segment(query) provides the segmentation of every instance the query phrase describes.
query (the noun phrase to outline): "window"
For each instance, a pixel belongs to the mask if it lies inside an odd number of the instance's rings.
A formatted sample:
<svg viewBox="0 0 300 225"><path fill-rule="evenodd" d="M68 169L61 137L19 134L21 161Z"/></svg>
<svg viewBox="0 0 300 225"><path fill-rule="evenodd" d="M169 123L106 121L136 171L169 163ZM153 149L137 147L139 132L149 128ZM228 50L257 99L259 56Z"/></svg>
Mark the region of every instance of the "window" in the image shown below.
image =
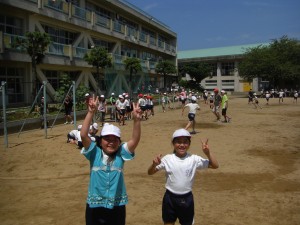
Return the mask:
<svg viewBox="0 0 300 225"><path fill-rule="evenodd" d="M72 44L78 35L79 33L72 32L64 30L59 28L51 27L47 25L42 25L45 31L45 32L49 34L52 41L58 43L68 45Z"/></svg>
<svg viewBox="0 0 300 225"><path fill-rule="evenodd" d="M211 68L211 76L217 76L217 63L212 63L214 64L209 64L209 65Z"/></svg>
<svg viewBox="0 0 300 225"><path fill-rule="evenodd" d="M234 62L229 62L225 63L222 63L221 66L221 75L224 76L232 76L234 71Z"/></svg>
<svg viewBox="0 0 300 225"><path fill-rule="evenodd" d="M23 27L23 21L22 19L9 16L4 15L0 15L0 30L4 33L15 35L17 35L21 36L24 34Z"/></svg>
<svg viewBox="0 0 300 225"><path fill-rule="evenodd" d="M0 82L4 80L7 84L7 88L8 102L9 104L14 103L23 103L24 101L24 88L25 84L23 79L25 71L23 68L7 67L0 67Z"/></svg>

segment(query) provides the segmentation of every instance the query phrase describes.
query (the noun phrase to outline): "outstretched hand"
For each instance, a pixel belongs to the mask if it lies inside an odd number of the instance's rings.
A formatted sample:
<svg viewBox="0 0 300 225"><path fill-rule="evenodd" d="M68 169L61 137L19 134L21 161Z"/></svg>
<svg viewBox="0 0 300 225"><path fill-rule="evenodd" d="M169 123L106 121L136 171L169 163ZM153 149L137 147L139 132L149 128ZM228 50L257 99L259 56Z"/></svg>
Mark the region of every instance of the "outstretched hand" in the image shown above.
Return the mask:
<svg viewBox="0 0 300 225"><path fill-rule="evenodd" d="M99 98L97 95L96 98L93 94L92 98L91 96L87 102L88 111L91 112L93 112L94 113L97 109L99 102Z"/></svg>
<svg viewBox="0 0 300 225"><path fill-rule="evenodd" d="M143 112L138 105L138 103L134 103L133 101L133 108L132 115L134 120L138 119L139 121L140 119L141 121Z"/></svg>

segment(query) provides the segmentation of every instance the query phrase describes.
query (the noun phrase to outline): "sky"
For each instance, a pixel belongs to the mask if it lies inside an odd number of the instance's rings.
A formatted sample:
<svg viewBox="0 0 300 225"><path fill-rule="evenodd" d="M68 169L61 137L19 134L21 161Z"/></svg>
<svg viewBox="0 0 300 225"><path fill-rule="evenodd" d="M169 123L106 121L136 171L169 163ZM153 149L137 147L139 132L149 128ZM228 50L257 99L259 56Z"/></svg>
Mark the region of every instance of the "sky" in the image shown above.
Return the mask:
<svg viewBox="0 0 300 225"><path fill-rule="evenodd" d="M173 32L177 33L177 41L178 51L201 49L251 44L268 43L275 39L279 39L285 35L289 38L300 39L300 0L125 0L136 6L168 26Z"/></svg>

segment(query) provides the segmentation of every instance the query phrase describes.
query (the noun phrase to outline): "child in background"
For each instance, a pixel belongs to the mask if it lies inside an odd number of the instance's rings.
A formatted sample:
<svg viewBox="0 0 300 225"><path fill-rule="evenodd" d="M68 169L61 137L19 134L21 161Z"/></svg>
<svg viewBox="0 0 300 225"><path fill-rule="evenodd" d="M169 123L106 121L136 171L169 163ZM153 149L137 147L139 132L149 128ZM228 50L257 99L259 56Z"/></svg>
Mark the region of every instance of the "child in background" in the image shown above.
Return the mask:
<svg viewBox="0 0 300 225"><path fill-rule="evenodd" d="M217 160L211 152L208 145L208 140L202 144L203 153L207 156L207 159L197 155L192 155L187 152L189 150L191 143L191 135L186 129L178 129L173 134L172 139L173 149L174 147L173 153L165 156L160 155L155 158L148 170L148 174L152 175L161 170L165 170L166 174L166 191L163 198L162 209L162 217L164 224L174 224L178 218L180 224L191 225L194 223L194 203L192 191L196 170L211 168L215 169L219 167Z"/></svg>
<svg viewBox="0 0 300 225"><path fill-rule="evenodd" d="M196 122L195 119L197 110L200 110L200 106L196 103L196 99L197 100L195 96L192 96L191 99L191 103L186 104L182 109L182 115L183 117L184 110L187 106L189 109L188 117L189 121L185 128L187 130L192 124L192 132L189 133L192 134L196 134L195 127Z"/></svg>

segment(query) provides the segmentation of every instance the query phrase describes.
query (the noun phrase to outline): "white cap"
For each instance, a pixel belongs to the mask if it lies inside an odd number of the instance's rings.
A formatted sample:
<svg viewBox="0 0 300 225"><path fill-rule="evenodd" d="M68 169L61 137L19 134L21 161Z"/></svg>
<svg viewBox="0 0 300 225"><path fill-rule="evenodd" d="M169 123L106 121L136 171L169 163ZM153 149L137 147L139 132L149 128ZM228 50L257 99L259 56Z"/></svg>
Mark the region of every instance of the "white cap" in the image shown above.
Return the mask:
<svg viewBox="0 0 300 225"><path fill-rule="evenodd" d="M111 95L116 95L113 93L111 93Z"/></svg>
<svg viewBox="0 0 300 225"><path fill-rule="evenodd" d="M92 127L96 130L98 130L98 124L97 123L93 123Z"/></svg>
<svg viewBox="0 0 300 225"><path fill-rule="evenodd" d="M117 127L111 124L107 123L105 123L103 127L101 132L101 136L112 135L119 137L121 137L121 130Z"/></svg>
<svg viewBox="0 0 300 225"><path fill-rule="evenodd" d="M86 97L90 96L90 94L88 93L86 93L85 96Z"/></svg>
<svg viewBox="0 0 300 225"><path fill-rule="evenodd" d="M225 90L221 90L221 93L225 93Z"/></svg>
<svg viewBox="0 0 300 225"><path fill-rule="evenodd" d="M82 127L82 125L78 125L78 130L80 131Z"/></svg>
<svg viewBox="0 0 300 225"><path fill-rule="evenodd" d="M101 99L102 98L106 97L104 95L100 95Z"/></svg>
<svg viewBox="0 0 300 225"><path fill-rule="evenodd" d="M183 136L187 137L191 137L191 135L186 129L180 128L182 129L179 129L174 132L172 137L173 139L177 137L182 137Z"/></svg>
<svg viewBox="0 0 300 225"><path fill-rule="evenodd" d="M117 97L123 99L124 98L123 95L120 95Z"/></svg>
<svg viewBox="0 0 300 225"><path fill-rule="evenodd" d="M196 101L198 99L194 96L192 96L191 100L194 101Z"/></svg>

